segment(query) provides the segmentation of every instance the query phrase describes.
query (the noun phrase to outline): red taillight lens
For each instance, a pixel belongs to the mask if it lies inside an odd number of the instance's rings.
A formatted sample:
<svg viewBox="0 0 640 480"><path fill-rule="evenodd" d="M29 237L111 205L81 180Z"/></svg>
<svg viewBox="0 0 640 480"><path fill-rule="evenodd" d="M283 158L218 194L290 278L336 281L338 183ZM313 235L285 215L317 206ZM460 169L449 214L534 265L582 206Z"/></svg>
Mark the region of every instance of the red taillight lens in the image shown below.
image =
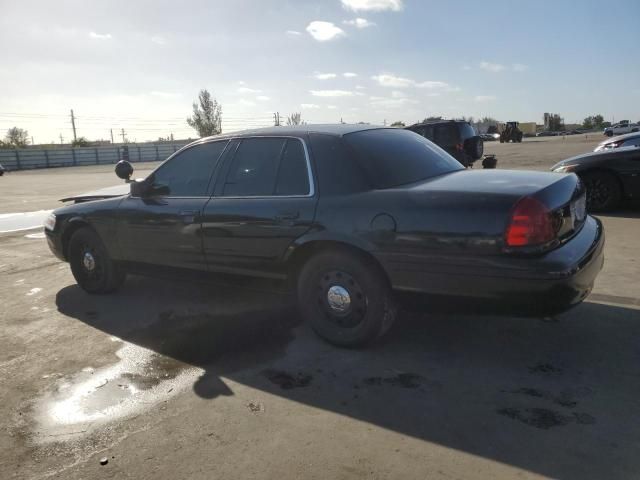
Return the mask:
<svg viewBox="0 0 640 480"><path fill-rule="evenodd" d="M539 201L531 197L523 197L515 206L512 212L511 219L506 231L505 239L507 247L534 246L544 244L549 242L555 238L555 231L551 213L548 208Z"/></svg>

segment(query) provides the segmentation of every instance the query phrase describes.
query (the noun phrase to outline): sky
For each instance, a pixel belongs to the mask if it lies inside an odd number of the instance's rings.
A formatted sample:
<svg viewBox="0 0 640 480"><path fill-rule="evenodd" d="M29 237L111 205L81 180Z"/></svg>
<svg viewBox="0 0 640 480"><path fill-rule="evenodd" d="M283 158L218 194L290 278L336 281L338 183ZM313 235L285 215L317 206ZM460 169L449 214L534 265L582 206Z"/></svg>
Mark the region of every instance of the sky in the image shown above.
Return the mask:
<svg viewBox="0 0 640 480"><path fill-rule="evenodd" d="M122 138L121 128L129 141L155 140L173 133L176 138L198 137L185 123L199 90L206 87L223 106L223 132L270 125L277 110L283 118L297 111L307 123L364 122L379 124L401 121L410 124L429 116L490 116L503 121L542 122L543 112L559 113L568 124L600 112L608 120L640 120L640 1L500 0L221 0L134 0L68 1L0 0L0 134L12 126L26 128L37 144L72 140L70 109L75 110L77 135L92 139Z"/></svg>

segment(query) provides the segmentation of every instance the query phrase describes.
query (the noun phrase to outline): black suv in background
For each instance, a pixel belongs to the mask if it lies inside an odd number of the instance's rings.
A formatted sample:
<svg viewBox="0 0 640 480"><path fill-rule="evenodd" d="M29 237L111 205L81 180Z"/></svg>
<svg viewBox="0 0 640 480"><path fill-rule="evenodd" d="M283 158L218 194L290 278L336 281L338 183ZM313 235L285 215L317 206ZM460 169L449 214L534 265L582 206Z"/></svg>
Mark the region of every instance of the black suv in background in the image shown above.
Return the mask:
<svg viewBox="0 0 640 480"><path fill-rule="evenodd" d="M464 167L468 167L483 156L483 140L468 122L460 120L439 120L435 121L422 123L412 125L406 128L426 138L439 146L459 161Z"/></svg>

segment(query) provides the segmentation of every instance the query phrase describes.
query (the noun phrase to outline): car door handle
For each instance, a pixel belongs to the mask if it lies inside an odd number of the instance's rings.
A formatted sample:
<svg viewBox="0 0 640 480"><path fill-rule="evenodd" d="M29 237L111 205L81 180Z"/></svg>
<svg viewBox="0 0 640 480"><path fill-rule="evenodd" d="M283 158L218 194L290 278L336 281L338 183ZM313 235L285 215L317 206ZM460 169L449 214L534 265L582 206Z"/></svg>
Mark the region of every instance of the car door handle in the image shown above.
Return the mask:
<svg viewBox="0 0 640 480"><path fill-rule="evenodd" d="M287 211L285 212L281 212L276 215L275 218L278 221L285 221L298 219L300 215L299 211Z"/></svg>

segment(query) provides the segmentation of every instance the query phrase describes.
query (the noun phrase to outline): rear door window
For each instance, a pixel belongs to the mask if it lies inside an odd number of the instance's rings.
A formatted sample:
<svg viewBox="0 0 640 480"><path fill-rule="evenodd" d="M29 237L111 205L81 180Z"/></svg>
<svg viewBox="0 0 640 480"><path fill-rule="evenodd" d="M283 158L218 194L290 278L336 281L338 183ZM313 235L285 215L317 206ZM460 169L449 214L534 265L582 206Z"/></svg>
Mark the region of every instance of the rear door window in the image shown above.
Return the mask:
<svg viewBox="0 0 640 480"><path fill-rule="evenodd" d="M288 139L279 165L275 191L275 195L279 196L302 195L308 195L310 191L309 173L306 156L302 142L296 139Z"/></svg>
<svg viewBox="0 0 640 480"><path fill-rule="evenodd" d="M256 137L242 140L229 167L222 191L222 196L231 197L280 196L304 196L309 194L311 190L310 178L305 150L301 140L293 138Z"/></svg>

